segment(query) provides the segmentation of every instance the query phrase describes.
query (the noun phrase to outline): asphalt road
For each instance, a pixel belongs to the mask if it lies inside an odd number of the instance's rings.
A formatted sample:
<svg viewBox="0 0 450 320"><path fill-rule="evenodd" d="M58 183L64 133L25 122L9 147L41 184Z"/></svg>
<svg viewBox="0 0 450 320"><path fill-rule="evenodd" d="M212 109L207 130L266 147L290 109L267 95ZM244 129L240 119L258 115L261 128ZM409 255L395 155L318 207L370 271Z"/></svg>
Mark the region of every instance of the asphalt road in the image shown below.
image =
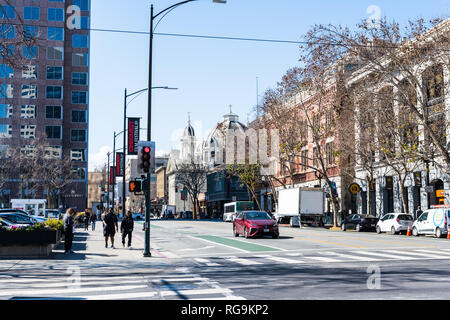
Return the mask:
<svg viewBox="0 0 450 320"><path fill-rule="evenodd" d="M221 299L238 300L271 300L400 299L450 299L450 269L450 240L430 237L411 237L363 232L345 232L314 228L300 228L281 227L279 239L266 238L248 239L233 236L231 223L212 221L152 220L151 225L151 258L143 258L144 236L141 222L136 222L132 249L122 248L119 233L115 240L116 249L106 248L99 223L96 231L77 229L74 245L75 254L65 256L61 246L47 259L0 259L0 299L93 299L97 300L148 299L217 300Z"/></svg>

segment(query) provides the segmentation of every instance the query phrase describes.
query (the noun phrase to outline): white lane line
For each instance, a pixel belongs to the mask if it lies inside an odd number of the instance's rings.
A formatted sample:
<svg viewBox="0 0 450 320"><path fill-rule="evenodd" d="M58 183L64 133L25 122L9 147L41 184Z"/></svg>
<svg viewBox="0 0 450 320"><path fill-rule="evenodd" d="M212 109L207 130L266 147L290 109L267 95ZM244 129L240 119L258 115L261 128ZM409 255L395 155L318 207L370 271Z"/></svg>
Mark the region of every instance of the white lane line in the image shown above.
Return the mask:
<svg viewBox="0 0 450 320"><path fill-rule="evenodd" d="M262 258L270 260L277 262L289 264L298 264L305 263L304 261L291 259L287 258L274 256L264 255L256 255L256 257Z"/></svg>
<svg viewBox="0 0 450 320"><path fill-rule="evenodd" d="M214 248L216 246L208 246L204 247L198 248L193 248L181 249L177 251L182 251L184 252L189 251L193 251L202 250Z"/></svg>
<svg viewBox="0 0 450 320"><path fill-rule="evenodd" d="M194 260L200 263L203 263L207 265L208 266L220 266L220 264L212 262L210 262L210 260L202 258L195 258Z"/></svg>
<svg viewBox="0 0 450 320"><path fill-rule="evenodd" d="M127 299L148 298L154 297L157 293L158 292L140 292L136 293L131 293L113 294L107 295L109 294L103 295L98 295L88 296L83 299L88 300L112 300Z"/></svg>
<svg viewBox="0 0 450 320"><path fill-rule="evenodd" d="M449 256L450 254L450 252L445 252L433 250L421 249L417 250L414 250L414 252L420 252L432 254L441 255Z"/></svg>
<svg viewBox="0 0 450 320"><path fill-rule="evenodd" d="M380 261L380 259L365 257L354 255L340 253L332 252L323 252L323 254L330 255L332 255L348 259L362 261Z"/></svg>
<svg viewBox="0 0 450 320"><path fill-rule="evenodd" d="M16 278L0 279L0 285L3 283L10 284L15 283L13 284L24 283L31 283L46 282L46 286L48 285L52 285L52 283L64 283L61 281L66 281L69 279L73 279L68 276L61 279L53 279L31 278L33 277L27 278ZM120 280L122 282L128 282L139 279L142 281L144 278L143 276L117 277L84 277L81 274L80 281L83 283L88 283L94 281L101 282L101 281L110 283L116 281Z"/></svg>
<svg viewBox="0 0 450 320"><path fill-rule="evenodd" d="M208 280L208 278L196 277L192 277L190 278L166 278L154 280L152 281L153 283L160 282L164 282L162 281L169 282L175 282L179 281L188 282L193 281L191 282L200 281Z"/></svg>
<svg viewBox="0 0 450 320"><path fill-rule="evenodd" d="M76 288L69 286L66 288L57 290L53 289L31 290L3 290L0 292L0 296L7 296L11 295L14 296L21 295L19 296L30 295L28 296L44 295L67 294L69 295L75 293L84 293L102 291L125 290L132 290L146 288L149 286L145 285L134 285L132 286L111 286L105 287L83 288Z"/></svg>
<svg viewBox="0 0 450 320"><path fill-rule="evenodd" d="M309 259L316 260L323 262L343 262L343 260L339 260L331 258L326 257L310 256L304 256L305 259Z"/></svg>
<svg viewBox="0 0 450 320"><path fill-rule="evenodd" d="M242 258L232 257L225 257L224 259L240 264L245 265L261 265L262 263L255 261Z"/></svg>
<svg viewBox="0 0 450 320"><path fill-rule="evenodd" d="M44 283L46 284L40 283L24 283L16 284L19 286L23 287L24 289L31 288L55 288L62 287L67 289L73 283L71 283L67 281L66 282L62 282ZM80 286L85 287L85 286L102 285L106 283L103 281L84 281L80 280ZM143 279L139 280L121 281L120 284L136 284L140 283L142 284ZM108 285L112 282L109 280Z"/></svg>
<svg viewBox="0 0 450 320"><path fill-rule="evenodd" d="M161 291L159 294L162 296L184 295L192 295L211 294L224 294L229 293L227 294L232 294L232 291L228 289L222 288L220 289L200 289L188 290L168 291Z"/></svg>
<svg viewBox="0 0 450 320"><path fill-rule="evenodd" d="M400 254L405 255L419 256L423 258L434 259L449 259L449 257L448 256L444 256L438 253L439 254L429 254L417 252L407 252L391 251L387 251L390 252L396 253Z"/></svg>
<svg viewBox="0 0 450 320"><path fill-rule="evenodd" d="M212 244L217 245L223 246L231 249L236 250L247 253L248 253L252 252L250 251L235 247L226 245L221 243L215 242L201 238L192 236L188 236L188 237L199 240L207 242Z"/></svg>
<svg viewBox="0 0 450 320"><path fill-rule="evenodd" d="M401 255L385 253L366 251L358 251L358 255L359 254L377 256L397 260L415 260L418 258L412 257L407 257L403 255Z"/></svg>

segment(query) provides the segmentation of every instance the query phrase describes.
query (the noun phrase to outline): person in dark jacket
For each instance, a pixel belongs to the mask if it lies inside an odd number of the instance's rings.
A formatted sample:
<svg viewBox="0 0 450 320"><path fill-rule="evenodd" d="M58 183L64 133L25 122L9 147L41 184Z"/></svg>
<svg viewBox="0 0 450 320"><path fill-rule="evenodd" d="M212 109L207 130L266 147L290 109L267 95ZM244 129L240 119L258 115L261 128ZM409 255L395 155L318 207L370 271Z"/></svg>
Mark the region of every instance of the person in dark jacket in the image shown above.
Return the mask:
<svg viewBox="0 0 450 320"><path fill-rule="evenodd" d="M134 228L134 221L131 214L131 211L127 211L126 216L122 221L120 226L122 234L122 243L124 248L125 246L125 239L128 235L128 248L131 248L132 234L132 232Z"/></svg>
<svg viewBox="0 0 450 320"><path fill-rule="evenodd" d="M88 231L88 229L90 221L90 214L88 210L85 211L84 221L85 227L85 231Z"/></svg>
<svg viewBox="0 0 450 320"><path fill-rule="evenodd" d="M90 219L92 231L95 231L95 229L97 217L95 213L92 213Z"/></svg>
<svg viewBox="0 0 450 320"><path fill-rule="evenodd" d="M111 248L115 249L114 244L114 237L117 230L118 232L118 221L117 216L113 213L114 212L110 209L108 213L103 217L103 223L104 227L103 231L105 239L105 248L109 247L108 246L108 238L112 239L111 240Z"/></svg>
<svg viewBox="0 0 450 320"><path fill-rule="evenodd" d="M76 216L75 212L72 208L68 208L64 216L63 221L64 230L65 242L64 240L65 248L65 254L74 253L72 249L73 235L74 223L75 214Z"/></svg>

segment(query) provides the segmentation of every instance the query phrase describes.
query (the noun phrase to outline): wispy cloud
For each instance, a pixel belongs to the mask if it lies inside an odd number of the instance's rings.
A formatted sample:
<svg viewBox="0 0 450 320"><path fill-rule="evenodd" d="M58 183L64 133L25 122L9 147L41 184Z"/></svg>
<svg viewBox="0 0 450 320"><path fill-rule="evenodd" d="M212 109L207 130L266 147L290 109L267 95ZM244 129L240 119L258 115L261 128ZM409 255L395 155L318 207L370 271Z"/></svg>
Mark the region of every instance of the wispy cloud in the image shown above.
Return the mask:
<svg viewBox="0 0 450 320"><path fill-rule="evenodd" d="M89 154L89 160L88 167L89 171L93 171L100 168L103 168L107 162L107 156L108 152L112 152L112 149L108 146L102 146L97 153L91 154Z"/></svg>

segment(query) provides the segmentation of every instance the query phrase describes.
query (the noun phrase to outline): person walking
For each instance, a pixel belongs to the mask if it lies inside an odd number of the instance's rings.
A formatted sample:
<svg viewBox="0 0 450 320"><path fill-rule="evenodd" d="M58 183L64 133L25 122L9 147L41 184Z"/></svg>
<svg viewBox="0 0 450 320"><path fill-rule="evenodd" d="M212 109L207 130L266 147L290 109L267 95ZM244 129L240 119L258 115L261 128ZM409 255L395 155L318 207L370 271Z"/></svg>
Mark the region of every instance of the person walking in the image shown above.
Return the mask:
<svg viewBox="0 0 450 320"><path fill-rule="evenodd" d="M86 210L85 213L84 217L85 231L88 231L88 229L90 221L90 215L88 210Z"/></svg>
<svg viewBox="0 0 450 320"><path fill-rule="evenodd" d="M421 206L418 206L416 212L415 211L415 215L414 219L416 219L420 217L422 215L423 211L421 210Z"/></svg>
<svg viewBox="0 0 450 320"><path fill-rule="evenodd" d="M134 227L134 221L132 217L131 211L127 211L126 216L122 221L120 226L122 235L122 243L124 248L125 246L125 240L128 235L128 243L127 247L131 250L132 234Z"/></svg>
<svg viewBox="0 0 450 320"><path fill-rule="evenodd" d="M63 218L64 233L65 237L64 243L65 247L65 254L74 253L72 249L73 236L74 232L74 228L75 220L74 221L75 216L75 212L72 208L68 208L70 209L67 209L66 213Z"/></svg>
<svg viewBox="0 0 450 320"><path fill-rule="evenodd" d="M95 231L96 222L97 218L96 214L92 213L90 217L91 227L92 231Z"/></svg>
<svg viewBox="0 0 450 320"><path fill-rule="evenodd" d="M112 239L111 240L111 248L115 249L114 244L114 237L117 230L118 232L118 221L117 216L112 212L114 211L110 210L109 211L104 217L103 221L104 229L103 231L105 239L105 248L109 247L108 246L108 238Z"/></svg>

